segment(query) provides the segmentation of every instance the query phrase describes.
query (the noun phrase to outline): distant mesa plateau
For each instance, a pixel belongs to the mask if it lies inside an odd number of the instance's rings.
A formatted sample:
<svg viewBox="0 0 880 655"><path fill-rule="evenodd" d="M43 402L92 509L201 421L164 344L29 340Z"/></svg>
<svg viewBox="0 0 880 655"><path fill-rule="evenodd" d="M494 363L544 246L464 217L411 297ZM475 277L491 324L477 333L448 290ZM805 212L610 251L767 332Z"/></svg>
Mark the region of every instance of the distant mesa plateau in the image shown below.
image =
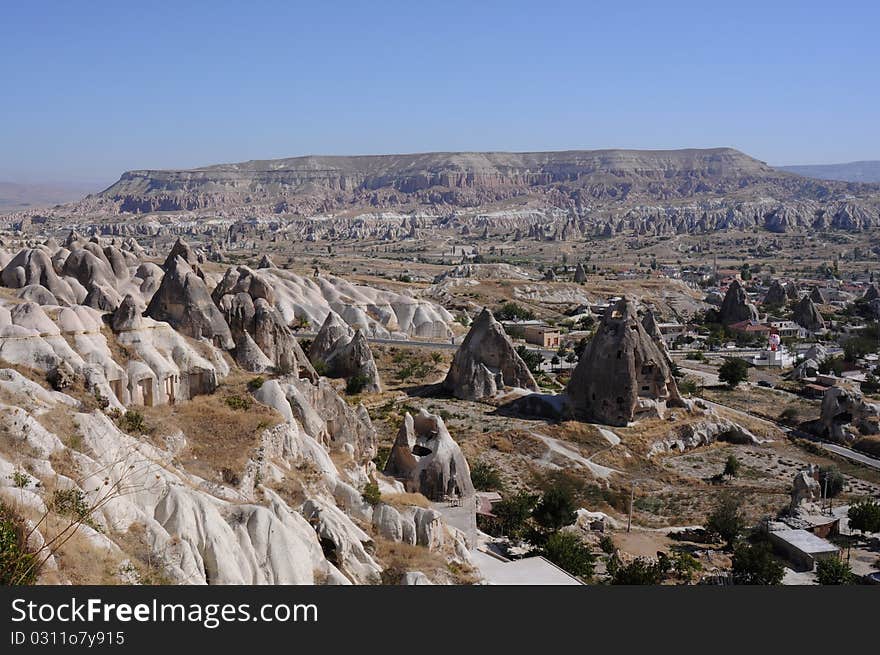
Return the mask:
<svg viewBox="0 0 880 655"><path fill-rule="evenodd" d="M880 187L876 163L852 164L854 182L830 179L832 167L774 168L733 148L708 149L563 151L522 153L476 152L349 156L312 156L217 165L187 170L137 170L125 172L113 186L81 200L47 210L25 210L10 215L14 219L85 219L102 222L142 220L146 214L162 219L211 217L231 220L266 219L352 218L376 213L430 217L441 227L460 221L459 227L478 228L486 224L525 231L545 230L545 236L565 240L629 232L652 235L702 233L720 230L762 228L775 233L832 229L863 231L877 225L880 215ZM535 224L536 214L546 223ZM838 177L846 177L846 165Z"/></svg>

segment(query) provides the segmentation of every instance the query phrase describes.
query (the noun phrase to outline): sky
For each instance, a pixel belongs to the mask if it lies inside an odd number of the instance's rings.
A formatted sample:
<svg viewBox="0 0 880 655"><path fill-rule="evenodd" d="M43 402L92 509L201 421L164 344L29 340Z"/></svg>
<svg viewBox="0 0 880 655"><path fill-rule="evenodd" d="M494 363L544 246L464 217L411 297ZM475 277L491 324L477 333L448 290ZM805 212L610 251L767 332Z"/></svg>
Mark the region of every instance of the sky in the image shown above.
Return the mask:
<svg viewBox="0 0 880 655"><path fill-rule="evenodd" d="M125 169L186 168L217 163L317 154L372 154L396 152L624 148L734 147L773 165L845 162L880 158L880 37L880 4L874 0L727 2L480 1L226 2L68 2L29 1L0 3L0 180L22 182L73 182L109 186Z"/></svg>

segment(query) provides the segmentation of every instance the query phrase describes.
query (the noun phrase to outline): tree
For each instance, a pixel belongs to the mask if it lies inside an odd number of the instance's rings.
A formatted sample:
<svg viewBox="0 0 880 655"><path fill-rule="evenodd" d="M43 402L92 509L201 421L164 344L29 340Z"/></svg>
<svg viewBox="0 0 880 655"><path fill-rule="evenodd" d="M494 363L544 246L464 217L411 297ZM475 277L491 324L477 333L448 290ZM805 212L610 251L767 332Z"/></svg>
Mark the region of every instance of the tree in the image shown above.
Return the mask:
<svg viewBox="0 0 880 655"><path fill-rule="evenodd" d="M355 374L347 380L345 390L347 395L355 395L361 392L370 381L367 376L360 374Z"/></svg>
<svg viewBox="0 0 880 655"><path fill-rule="evenodd" d="M818 560L816 571L819 584L824 585L843 585L850 584L853 580L853 574L850 565L845 561L837 556Z"/></svg>
<svg viewBox="0 0 880 655"><path fill-rule="evenodd" d="M677 577L688 582L690 582L695 574L702 570L702 566L698 559L689 553L684 551L679 551L672 554L671 559L672 570Z"/></svg>
<svg viewBox="0 0 880 655"><path fill-rule="evenodd" d="M732 454L730 454L725 462L725 466L723 471L723 475L727 477L736 477L740 469L740 464L737 458Z"/></svg>
<svg viewBox="0 0 880 655"><path fill-rule="evenodd" d="M659 562L655 562L643 557L639 557L624 565L616 558L612 558L609 562L608 568L611 578L611 585L657 585L663 580L663 569Z"/></svg>
<svg viewBox="0 0 880 655"><path fill-rule="evenodd" d="M616 549L613 539L610 535L604 535L600 538L599 545L601 550L605 553L610 555L614 553Z"/></svg>
<svg viewBox="0 0 880 655"><path fill-rule="evenodd" d="M518 538L523 535L529 518L538 500L536 495L525 492L520 492L496 503L492 506L492 513L496 516L503 534L513 538Z"/></svg>
<svg viewBox="0 0 880 655"><path fill-rule="evenodd" d="M557 531L561 528L574 522L577 517L576 511L577 506L569 490L561 485L556 485L545 492L532 513L533 519L543 528L551 532Z"/></svg>
<svg viewBox="0 0 880 655"><path fill-rule="evenodd" d="M517 353L527 366L532 373L536 374L540 372L540 366L543 361L543 357L539 352L528 349L525 345L521 345L516 348Z"/></svg>
<svg viewBox="0 0 880 655"><path fill-rule="evenodd" d="M543 549L544 556L555 564L573 575L583 578L588 578L592 576L595 564L595 557L579 537L571 532L555 532L548 537Z"/></svg>
<svg viewBox="0 0 880 655"><path fill-rule="evenodd" d="M739 501L732 495L724 495L719 500L707 520L706 529L710 532L717 535L724 540L728 548L731 548L745 526L744 518L740 512Z"/></svg>
<svg viewBox="0 0 880 655"><path fill-rule="evenodd" d="M743 542L736 546L732 560L732 571L734 583L741 585L776 585L780 583L784 575L784 567L774 557L769 543L764 540L755 544Z"/></svg>
<svg viewBox="0 0 880 655"><path fill-rule="evenodd" d="M836 466L830 466L826 467L821 467L819 471L819 483L822 490L822 494L829 498L833 498L839 495L843 490L845 486L845 479L843 475Z"/></svg>
<svg viewBox="0 0 880 655"><path fill-rule="evenodd" d="M737 358L727 358L723 364L719 367L719 379L732 389L748 379L748 365L745 360Z"/></svg>
<svg viewBox="0 0 880 655"><path fill-rule="evenodd" d="M496 317L498 321L511 320L530 320L535 318L534 312L513 302L507 302L500 307L496 313Z"/></svg>
<svg viewBox="0 0 880 655"><path fill-rule="evenodd" d="M491 491L501 489L503 485L500 475L497 469L485 462L481 461L476 461L470 468L472 482L475 488L480 491Z"/></svg>
<svg viewBox="0 0 880 655"><path fill-rule="evenodd" d="M849 528L869 533L880 532L880 505L874 500L869 498L860 501L849 508L848 512Z"/></svg>

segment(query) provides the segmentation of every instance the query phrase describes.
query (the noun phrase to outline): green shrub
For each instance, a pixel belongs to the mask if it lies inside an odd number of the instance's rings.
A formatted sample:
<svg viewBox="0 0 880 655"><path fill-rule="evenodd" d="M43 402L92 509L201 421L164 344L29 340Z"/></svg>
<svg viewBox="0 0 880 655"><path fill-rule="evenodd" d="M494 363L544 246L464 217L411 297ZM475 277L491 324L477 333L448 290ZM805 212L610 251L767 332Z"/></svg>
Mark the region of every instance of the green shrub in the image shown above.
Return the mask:
<svg viewBox="0 0 880 655"><path fill-rule="evenodd" d="M732 560L732 571L734 583L742 585L776 585L780 583L784 575L784 567L774 558L770 542L763 541L755 544L743 542L736 546Z"/></svg>
<svg viewBox="0 0 880 655"><path fill-rule="evenodd" d="M880 532L880 504L871 498L867 498L856 503L851 506L848 511L848 516L850 528L868 533Z"/></svg>
<svg viewBox="0 0 880 655"><path fill-rule="evenodd" d="M543 361L543 356L538 352L527 348L523 345L519 345L516 349L517 353L527 366L534 376L540 373L540 366Z"/></svg>
<svg viewBox="0 0 880 655"><path fill-rule="evenodd" d="M726 542L727 546L731 547L743 530L745 526L744 518L740 512L739 501L732 495L726 495L720 498L707 520L706 529L710 532L718 536Z"/></svg>
<svg viewBox="0 0 880 655"><path fill-rule="evenodd" d="M498 321L512 320L531 320L535 318L534 312L513 302L506 302L496 311L495 316Z"/></svg>
<svg viewBox="0 0 880 655"><path fill-rule="evenodd" d="M16 514L6 504L0 503L0 585L28 585L33 584L39 572L36 554L30 551L27 546L26 536L28 531L22 518Z"/></svg>
<svg viewBox="0 0 880 655"><path fill-rule="evenodd" d="M689 553L684 551L679 551L672 554L671 558L672 570L679 579L690 581L694 574L702 570L702 566L698 559Z"/></svg>
<svg viewBox="0 0 880 655"><path fill-rule="evenodd" d="M91 511L85 495L81 490L74 488L69 489L56 489L53 493L51 506L53 510L57 513L79 522L88 523L89 516Z"/></svg>
<svg viewBox="0 0 880 655"><path fill-rule="evenodd" d="M854 578L850 565L845 561L838 557L825 558L818 561L816 571L819 584L824 585L844 585L852 583Z"/></svg>
<svg viewBox="0 0 880 655"><path fill-rule="evenodd" d="M554 532L565 526L573 524L577 517L577 507L572 494L568 488L562 485L555 485L543 494L532 514L537 524L546 530Z"/></svg>
<svg viewBox="0 0 880 655"><path fill-rule="evenodd" d="M369 378L367 376L360 374L356 374L347 380L345 390L347 394L352 395L358 394L366 387L369 382Z"/></svg>
<svg viewBox="0 0 880 655"><path fill-rule="evenodd" d="M837 497L844 489L845 485L845 479L843 475L837 467L833 466L821 467L819 471L819 482L822 494L829 498Z"/></svg>
<svg viewBox="0 0 880 655"><path fill-rule="evenodd" d="M728 358L720 367L718 373L720 381L725 383L728 387L732 389L748 379L748 370L749 366L745 360L737 358Z"/></svg>
<svg viewBox="0 0 880 655"><path fill-rule="evenodd" d="M377 449L377 453L372 461L376 466L379 471L382 471L384 468L391 451L391 447L387 446L379 446Z"/></svg>
<svg viewBox="0 0 880 655"><path fill-rule="evenodd" d="M722 476L723 475L727 477L736 477L738 474L741 467L740 463L735 455L731 454L727 458L723 472Z"/></svg>
<svg viewBox="0 0 880 655"><path fill-rule="evenodd" d="M150 432L146 424L144 414L135 410L129 410L120 416L117 421L118 427L125 432L136 434L144 434Z"/></svg>
<svg viewBox="0 0 880 655"><path fill-rule="evenodd" d="M546 558L571 574L583 578L588 578L593 575L595 564L595 558L588 548L578 536L570 532L556 532L549 536L543 548L543 553Z"/></svg>
<svg viewBox="0 0 880 655"><path fill-rule="evenodd" d="M362 495L363 500L372 506L378 505L381 501L381 493L379 489L378 483L374 481L370 481L365 486Z"/></svg>
<svg viewBox="0 0 880 655"><path fill-rule="evenodd" d="M472 482L475 488L479 491L490 491L502 489L503 484L500 475L497 469L485 462L481 461L476 461L470 468Z"/></svg>
<svg viewBox="0 0 880 655"><path fill-rule="evenodd" d="M528 521L538 500L538 496L524 492L520 492L496 503L492 506L492 512L498 519L499 526L503 534L515 539L523 536L528 526Z"/></svg>
<svg viewBox="0 0 880 655"><path fill-rule="evenodd" d="M258 390L264 385L265 379L261 376L257 376L249 380L247 384L248 389L253 392Z"/></svg>
<svg viewBox="0 0 880 655"><path fill-rule="evenodd" d="M663 567L659 562L655 562L643 557L639 557L627 564L623 564L613 557L609 562L608 567L612 585L656 585L662 581L664 574Z"/></svg>
<svg viewBox="0 0 880 655"><path fill-rule="evenodd" d="M30 484L31 480L29 476L23 472L19 470L15 470L8 478L12 481L14 487L22 489L27 488Z"/></svg>
<svg viewBox="0 0 880 655"><path fill-rule="evenodd" d="M247 397L243 397L236 395L232 395L225 398L225 402L227 406L234 410L247 411L252 407L252 400Z"/></svg>

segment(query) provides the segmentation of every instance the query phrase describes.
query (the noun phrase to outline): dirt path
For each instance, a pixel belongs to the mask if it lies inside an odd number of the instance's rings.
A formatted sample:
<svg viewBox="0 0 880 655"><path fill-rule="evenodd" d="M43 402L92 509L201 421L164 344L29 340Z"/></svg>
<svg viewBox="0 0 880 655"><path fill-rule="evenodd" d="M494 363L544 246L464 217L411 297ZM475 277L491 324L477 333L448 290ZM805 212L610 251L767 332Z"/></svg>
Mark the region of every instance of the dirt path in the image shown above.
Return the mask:
<svg viewBox="0 0 880 655"><path fill-rule="evenodd" d="M555 454L582 466L588 469L597 477L603 479L607 479L613 473L620 473L617 470L597 464L591 460L597 453L587 458L561 441L551 437L535 432L531 432L532 435L540 440L548 447L549 451L542 459L543 463L553 466L559 466L553 459L553 455Z"/></svg>

